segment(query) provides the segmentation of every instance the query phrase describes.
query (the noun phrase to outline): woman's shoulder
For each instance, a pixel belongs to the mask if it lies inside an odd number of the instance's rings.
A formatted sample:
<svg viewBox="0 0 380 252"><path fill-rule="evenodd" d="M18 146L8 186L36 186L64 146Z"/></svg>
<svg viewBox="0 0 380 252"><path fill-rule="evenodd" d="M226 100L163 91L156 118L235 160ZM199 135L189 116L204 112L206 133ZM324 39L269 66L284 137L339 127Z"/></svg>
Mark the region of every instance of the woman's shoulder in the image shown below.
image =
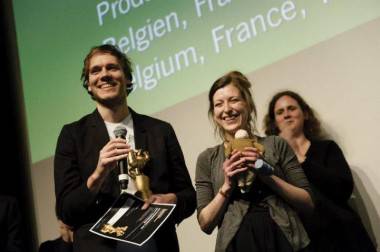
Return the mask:
<svg viewBox="0 0 380 252"><path fill-rule="evenodd" d="M217 156L223 148L222 144L219 144L212 147L207 148L198 155L198 159L202 159L209 158L215 156Z"/></svg>
<svg viewBox="0 0 380 252"><path fill-rule="evenodd" d="M265 146L266 146L267 149L268 147L276 149L285 147L288 145L286 141L282 138L278 136L274 135L269 135L271 136L267 136L263 137L259 136L257 138L259 143Z"/></svg>
<svg viewBox="0 0 380 252"><path fill-rule="evenodd" d="M207 166L211 165L216 162L218 162L224 159L225 155L224 152L224 148L223 144L219 144L219 145L214 146L206 149L199 154L198 157L197 161L197 165L207 165Z"/></svg>
<svg viewBox="0 0 380 252"><path fill-rule="evenodd" d="M309 157L314 156L320 156L324 157L328 155L339 155L343 153L341 149L337 143L333 140L327 139L325 140L315 140L311 141L311 144L307 154Z"/></svg>
<svg viewBox="0 0 380 252"><path fill-rule="evenodd" d="M329 139L326 139L322 140L313 140L311 141L311 145L313 148L322 149L327 149L332 148L336 149L336 148L340 149L338 145L334 140Z"/></svg>

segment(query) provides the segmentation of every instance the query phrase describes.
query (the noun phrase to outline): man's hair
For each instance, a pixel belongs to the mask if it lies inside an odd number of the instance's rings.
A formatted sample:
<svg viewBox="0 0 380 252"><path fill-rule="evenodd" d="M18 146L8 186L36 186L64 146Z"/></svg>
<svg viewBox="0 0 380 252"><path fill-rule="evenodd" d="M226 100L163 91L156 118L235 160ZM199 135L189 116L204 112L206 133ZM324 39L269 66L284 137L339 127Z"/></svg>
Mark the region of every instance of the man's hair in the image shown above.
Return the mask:
<svg viewBox="0 0 380 252"><path fill-rule="evenodd" d="M297 92L286 90L277 93L273 96L269 104L268 112L264 119L264 129L266 135L278 135L280 132L276 124L275 117L275 104L281 97L285 96L289 96L297 102L305 116L304 124L304 128L303 130L306 137L311 140L321 139L325 137L324 136L322 131L320 122L315 115L314 111Z"/></svg>
<svg viewBox="0 0 380 252"><path fill-rule="evenodd" d="M128 94L132 91L133 87L132 80L133 80L132 73L133 72L132 68L132 64L129 58L123 53L115 46L108 44L92 47L90 51L85 58L83 62L83 67L81 75L82 84L83 86L92 97L92 93L88 90L89 70L90 72L89 66L91 58L96 54L100 53L104 53L109 54L117 58L118 61L121 66L125 76L131 82L126 85L127 90L127 94Z"/></svg>
<svg viewBox="0 0 380 252"><path fill-rule="evenodd" d="M227 86L231 84L235 86L239 91L243 100L247 105L247 120L248 121L244 122L248 132L251 135L256 132L256 121L257 113L255 104L253 100L250 88L252 87L251 83L245 75L238 71L231 71L221 77L215 81L209 91L208 97L209 99L209 104L208 115L214 124L215 133L221 137L221 139L224 139L224 129L215 123L213 118L214 112L214 104L213 97L216 91Z"/></svg>

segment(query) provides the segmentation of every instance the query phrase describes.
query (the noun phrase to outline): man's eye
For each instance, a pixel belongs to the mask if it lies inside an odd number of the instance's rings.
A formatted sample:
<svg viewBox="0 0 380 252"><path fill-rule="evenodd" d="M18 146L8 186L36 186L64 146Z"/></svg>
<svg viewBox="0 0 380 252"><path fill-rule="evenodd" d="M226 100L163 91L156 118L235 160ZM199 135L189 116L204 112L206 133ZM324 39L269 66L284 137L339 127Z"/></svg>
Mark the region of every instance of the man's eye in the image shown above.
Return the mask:
<svg viewBox="0 0 380 252"><path fill-rule="evenodd" d="M109 65L107 68L107 69L112 70L118 70L121 68L117 65Z"/></svg>
<svg viewBox="0 0 380 252"><path fill-rule="evenodd" d="M94 68L90 70L91 75L92 74L95 74L99 72L101 70L98 68Z"/></svg>

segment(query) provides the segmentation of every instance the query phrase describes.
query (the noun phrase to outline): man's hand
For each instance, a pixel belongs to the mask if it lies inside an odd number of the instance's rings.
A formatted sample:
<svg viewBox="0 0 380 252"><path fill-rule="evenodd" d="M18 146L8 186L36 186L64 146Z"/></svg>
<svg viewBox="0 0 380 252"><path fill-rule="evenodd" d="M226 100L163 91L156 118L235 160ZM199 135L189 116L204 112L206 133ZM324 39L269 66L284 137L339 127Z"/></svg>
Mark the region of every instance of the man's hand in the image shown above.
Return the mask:
<svg viewBox="0 0 380 252"><path fill-rule="evenodd" d="M146 201L142 208L142 210L144 210L148 208L151 203L164 203L175 204L177 201L177 196L173 193L168 193L166 194L152 194L150 198L147 200Z"/></svg>
<svg viewBox="0 0 380 252"><path fill-rule="evenodd" d="M98 163L96 168L87 181L87 187L91 190L97 191L100 187L104 180L111 170L115 168L118 160L127 158L130 149L130 145L127 144L125 139L118 138L114 139L111 139L102 149L99 154Z"/></svg>

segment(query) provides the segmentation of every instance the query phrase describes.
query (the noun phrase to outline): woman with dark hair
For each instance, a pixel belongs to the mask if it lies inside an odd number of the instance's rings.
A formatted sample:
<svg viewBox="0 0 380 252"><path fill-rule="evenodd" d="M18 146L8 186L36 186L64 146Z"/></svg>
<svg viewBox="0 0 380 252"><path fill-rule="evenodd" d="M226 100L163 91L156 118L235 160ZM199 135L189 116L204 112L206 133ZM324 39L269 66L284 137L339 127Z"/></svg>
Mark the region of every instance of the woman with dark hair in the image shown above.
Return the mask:
<svg viewBox="0 0 380 252"><path fill-rule="evenodd" d="M198 221L202 230L209 234L218 226L218 232L215 251L219 252L223 251L254 252L258 251L279 252L305 251L310 241L296 212L308 214L313 211L313 203L309 193L309 184L293 152L282 138L274 136L263 138L256 135L256 109L250 89L252 84L241 72L233 71L216 80L209 91L209 115L215 126L215 130L221 138L221 144L203 151L198 158L196 172L196 181ZM256 176L249 191L239 191L237 184L237 178L248 170L255 170L255 162L259 159L264 160L274 168L274 172L270 174L261 174L256 171ZM250 138L265 148L263 153L254 147L247 147L242 151L233 151L230 155L226 155L227 146L234 138L236 131L244 129Z"/></svg>
<svg viewBox="0 0 380 252"><path fill-rule="evenodd" d="M292 91L283 91L274 95L269 104L269 109L264 121L266 135L278 135L285 139L294 151L312 187L316 206L314 213L311 217L303 218L303 222L311 240L311 248L315 251L376 251L357 214L349 207L348 202L353 190L354 183L349 166L339 146L333 141L324 139L319 121L316 117L313 110L300 95Z"/></svg>

